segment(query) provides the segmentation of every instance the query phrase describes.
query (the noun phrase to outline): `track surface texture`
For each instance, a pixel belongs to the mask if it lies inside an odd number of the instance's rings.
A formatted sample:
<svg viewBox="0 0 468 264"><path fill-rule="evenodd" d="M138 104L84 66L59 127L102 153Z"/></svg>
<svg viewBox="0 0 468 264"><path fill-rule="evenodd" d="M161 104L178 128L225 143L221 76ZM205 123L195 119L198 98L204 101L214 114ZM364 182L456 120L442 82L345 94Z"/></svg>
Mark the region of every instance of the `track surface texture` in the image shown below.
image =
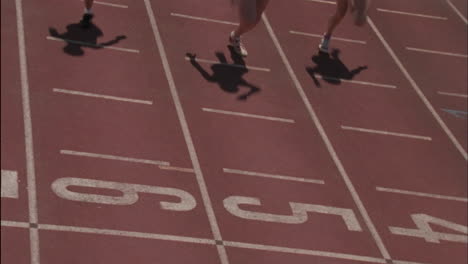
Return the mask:
<svg viewBox="0 0 468 264"><path fill-rule="evenodd" d="M334 0L272 0L258 26L242 38L250 54L245 60L233 55L227 45L227 37L238 21L229 1L205 0L109 0L94 2L94 24L84 31L78 24L84 4L79 0L1 0L1 262L7 264L69 264L88 263L111 264L285 264L356 264L360 263L407 264L466 264L468 259L467 126L467 0L411 0L373 1L366 26L356 28L348 14L333 36L330 57L318 53L317 47L329 17L335 10Z"/></svg>

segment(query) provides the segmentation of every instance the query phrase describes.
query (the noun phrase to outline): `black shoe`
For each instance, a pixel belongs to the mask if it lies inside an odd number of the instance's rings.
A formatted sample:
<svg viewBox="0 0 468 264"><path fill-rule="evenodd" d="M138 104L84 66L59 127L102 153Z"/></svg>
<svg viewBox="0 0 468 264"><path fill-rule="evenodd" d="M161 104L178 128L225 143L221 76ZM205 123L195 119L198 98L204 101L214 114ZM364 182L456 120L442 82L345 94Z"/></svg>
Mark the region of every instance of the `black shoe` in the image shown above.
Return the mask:
<svg viewBox="0 0 468 264"><path fill-rule="evenodd" d="M84 14L81 21L80 22L81 26L84 28L88 28L90 26L91 22L91 21L94 16L93 14Z"/></svg>

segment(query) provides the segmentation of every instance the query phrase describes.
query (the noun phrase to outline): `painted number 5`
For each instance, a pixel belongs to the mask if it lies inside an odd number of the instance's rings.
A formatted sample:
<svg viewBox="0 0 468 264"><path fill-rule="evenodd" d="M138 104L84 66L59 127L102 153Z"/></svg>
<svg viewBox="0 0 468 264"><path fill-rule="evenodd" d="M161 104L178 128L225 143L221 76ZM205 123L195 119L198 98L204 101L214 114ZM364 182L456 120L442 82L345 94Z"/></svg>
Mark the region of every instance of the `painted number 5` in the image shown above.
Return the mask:
<svg viewBox="0 0 468 264"><path fill-rule="evenodd" d="M262 206L259 198L238 196L230 196L224 200L224 206L231 214L244 219L289 224L300 224L305 223L308 219L308 212L336 215L342 217L349 231L363 231L354 213L351 209L333 207L320 205L290 202L290 206L292 211L292 215L281 215L266 213L248 211L240 208L239 205L249 205Z"/></svg>
<svg viewBox="0 0 468 264"><path fill-rule="evenodd" d="M55 194L64 199L75 201L113 205L130 205L136 203L139 198L139 193L147 193L174 196L179 198L181 202L167 202L161 201L160 205L162 209L173 211L189 211L196 207L196 201L193 196L189 193L180 189L134 184L123 183L79 178L60 178L53 182L51 187ZM75 192L67 189L71 186L84 187L103 189L107 189L120 191L123 194L120 196L114 196Z"/></svg>
<svg viewBox="0 0 468 264"><path fill-rule="evenodd" d="M434 217L424 214L412 214L411 217L418 229L403 228L399 227L389 227L392 234L399 235L407 236L424 238L426 242L436 243L440 243L440 240L463 243L468 243L468 227L445 220ZM445 228L450 229L463 234L456 234L437 232L432 230L430 223L434 225L438 225Z"/></svg>

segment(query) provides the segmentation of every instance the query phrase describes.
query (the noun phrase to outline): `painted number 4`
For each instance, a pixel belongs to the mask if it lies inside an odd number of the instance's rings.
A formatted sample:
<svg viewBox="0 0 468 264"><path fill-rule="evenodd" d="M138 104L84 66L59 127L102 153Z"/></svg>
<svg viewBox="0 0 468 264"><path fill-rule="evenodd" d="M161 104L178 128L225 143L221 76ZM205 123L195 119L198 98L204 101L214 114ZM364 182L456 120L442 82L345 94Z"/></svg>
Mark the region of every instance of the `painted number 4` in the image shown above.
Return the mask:
<svg viewBox="0 0 468 264"><path fill-rule="evenodd" d="M468 227L445 220L434 217L424 214L412 214L411 217L418 229L405 228L397 227L389 227L392 234L398 235L415 237L424 238L426 242L436 243L440 243L440 240L447 241L463 243L468 243ZM463 234L457 234L437 232L431 229L430 224L437 225L445 228L450 229Z"/></svg>

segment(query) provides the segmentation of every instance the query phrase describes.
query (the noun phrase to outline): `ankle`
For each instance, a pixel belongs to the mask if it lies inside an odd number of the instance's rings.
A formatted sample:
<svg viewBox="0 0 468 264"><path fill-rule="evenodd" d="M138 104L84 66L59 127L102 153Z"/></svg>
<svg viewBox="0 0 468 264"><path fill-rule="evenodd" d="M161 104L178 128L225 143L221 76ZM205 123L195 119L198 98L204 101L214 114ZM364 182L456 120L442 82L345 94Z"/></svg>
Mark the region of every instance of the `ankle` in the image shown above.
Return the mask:
<svg viewBox="0 0 468 264"><path fill-rule="evenodd" d="M232 37L230 38L240 39L240 35L236 32L238 31L232 31L230 35Z"/></svg>

